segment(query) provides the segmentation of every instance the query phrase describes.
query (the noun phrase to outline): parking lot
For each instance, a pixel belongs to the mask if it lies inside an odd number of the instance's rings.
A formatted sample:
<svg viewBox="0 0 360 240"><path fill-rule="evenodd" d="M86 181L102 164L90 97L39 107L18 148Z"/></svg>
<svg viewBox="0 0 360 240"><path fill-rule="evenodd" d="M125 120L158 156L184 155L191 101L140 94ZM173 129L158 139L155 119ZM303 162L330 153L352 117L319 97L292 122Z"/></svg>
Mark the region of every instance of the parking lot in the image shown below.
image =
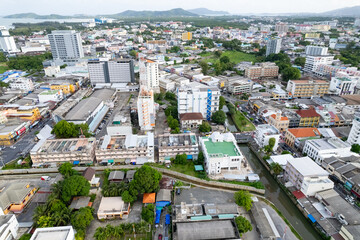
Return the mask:
<svg viewBox="0 0 360 240"><path fill-rule="evenodd" d="M216 204L217 203L221 204L226 203L234 203L234 196L233 198L234 193L232 192L206 189L195 187L188 189L182 189L180 195L175 194L174 200L174 204L176 205L180 205L182 201L188 203L186 204L205 203L212 203Z"/></svg>

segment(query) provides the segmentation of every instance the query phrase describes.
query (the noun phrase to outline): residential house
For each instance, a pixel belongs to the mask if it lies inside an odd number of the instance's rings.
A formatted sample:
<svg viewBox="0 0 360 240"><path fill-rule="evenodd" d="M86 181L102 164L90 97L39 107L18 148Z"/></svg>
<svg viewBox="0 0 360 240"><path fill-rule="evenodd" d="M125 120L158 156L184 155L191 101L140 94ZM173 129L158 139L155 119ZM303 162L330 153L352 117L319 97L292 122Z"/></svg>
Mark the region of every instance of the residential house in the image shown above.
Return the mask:
<svg viewBox="0 0 360 240"><path fill-rule="evenodd" d="M180 114L180 124L183 130L184 129L195 129L199 127L202 123L204 118L203 117L201 113L182 113L184 114Z"/></svg>
<svg viewBox="0 0 360 240"><path fill-rule="evenodd" d="M121 197L102 197L97 213L98 220L103 219L108 219L121 218L119 219L127 218L129 213L130 213L130 203L125 203L122 199Z"/></svg>
<svg viewBox="0 0 360 240"><path fill-rule="evenodd" d="M10 212L17 213L21 213L23 210L33 197L37 189L36 187L27 182L23 182L19 181L21 182L3 184L0 188L0 211L2 211L5 215L9 213Z"/></svg>
<svg viewBox="0 0 360 240"><path fill-rule="evenodd" d="M109 182L123 182L125 177L125 172L121 171L111 171L108 178Z"/></svg>
<svg viewBox="0 0 360 240"><path fill-rule="evenodd" d="M315 109L309 109L305 110L299 110L295 112L300 116L300 122L299 127L317 127L319 124L320 120L320 116L316 111Z"/></svg>
<svg viewBox="0 0 360 240"><path fill-rule="evenodd" d="M309 139L316 138L320 138L321 135L317 128L289 128L291 129L287 129L285 135L285 142L288 146L293 147L299 148L300 146L300 141L303 141Z"/></svg>

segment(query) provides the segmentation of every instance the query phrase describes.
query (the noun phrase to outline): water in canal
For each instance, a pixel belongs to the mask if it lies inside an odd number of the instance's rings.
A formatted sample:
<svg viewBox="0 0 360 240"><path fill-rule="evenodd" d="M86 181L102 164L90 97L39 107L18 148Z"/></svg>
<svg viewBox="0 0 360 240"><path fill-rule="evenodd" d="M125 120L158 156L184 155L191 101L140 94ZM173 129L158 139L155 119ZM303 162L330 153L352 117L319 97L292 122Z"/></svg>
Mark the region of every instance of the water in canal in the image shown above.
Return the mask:
<svg viewBox="0 0 360 240"><path fill-rule="evenodd" d="M228 114L227 113L227 118L225 124L225 125L229 130L231 132L238 132L238 131L235 125L234 124L234 123L230 115Z"/></svg>
<svg viewBox="0 0 360 240"><path fill-rule="evenodd" d="M320 240L322 239L316 231L311 225L305 217L289 198L283 190L279 187L277 183L266 169L259 160L256 155L254 155L247 145L241 144L239 146L241 151L248 160L255 173L259 175L261 181L265 187L265 197L273 203L282 213L289 221L296 230L301 236L305 240ZM284 233L280 233L281 236ZM287 230L290 231L290 229Z"/></svg>

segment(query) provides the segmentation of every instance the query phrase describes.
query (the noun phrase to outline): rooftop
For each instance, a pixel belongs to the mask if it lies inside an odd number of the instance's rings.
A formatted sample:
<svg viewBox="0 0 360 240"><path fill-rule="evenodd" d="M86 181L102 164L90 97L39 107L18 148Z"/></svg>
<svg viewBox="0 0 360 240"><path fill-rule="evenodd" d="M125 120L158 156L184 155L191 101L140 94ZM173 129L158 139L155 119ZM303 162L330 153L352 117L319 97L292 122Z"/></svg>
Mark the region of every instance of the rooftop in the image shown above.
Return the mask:
<svg viewBox="0 0 360 240"><path fill-rule="evenodd" d="M330 174L311 159L308 157L303 157L301 158L292 158L294 159L289 158L288 160L288 164L292 165L301 175L306 177L307 176L327 176Z"/></svg>
<svg viewBox="0 0 360 240"><path fill-rule="evenodd" d="M309 109L307 110L299 110L295 112L299 115L299 116L303 118L314 117L320 117L320 116L316 111L315 109Z"/></svg>
<svg viewBox="0 0 360 240"><path fill-rule="evenodd" d="M49 91L44 91L39 94L40 95L53 95L58 93L60 91L58 90L47 90Z"/></svg>
<svg viewBox="0 0 360 240"><path fill-rule="evenodd" d="M32 236L30 240L50 240L48 239L55 240L65 240L69 239L69 234L74 235L73 229L72 226L65 226L63 227L57 227L41 228L37 228Z"/></svg>
<svg viewBox="0 0 360 240"><path fill-rule="evenodd" d="M346 142L344 142L340 139L336 137L331 137L333 138L326 138L310 140L306 143L308 143L316 147L317 149L321 150L334 149L339 149L348 148L352 147Z"/></svg>
<svg viewBox="0 0 360 240"><path fill-rule="evenodd" d="M297 138L310 137L319 136L321 135L317 128L295 128L291 129L288 129L289 132Z"/></svg>

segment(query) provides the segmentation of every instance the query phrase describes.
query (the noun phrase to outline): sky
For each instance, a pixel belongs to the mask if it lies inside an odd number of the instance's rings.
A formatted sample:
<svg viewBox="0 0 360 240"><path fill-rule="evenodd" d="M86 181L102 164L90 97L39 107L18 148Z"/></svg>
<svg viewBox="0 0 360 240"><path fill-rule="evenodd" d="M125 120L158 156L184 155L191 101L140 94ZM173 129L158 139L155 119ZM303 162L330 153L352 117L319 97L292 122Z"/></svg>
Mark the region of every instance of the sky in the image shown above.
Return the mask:
<svg viewBox="0 0 360 240"><path fill-rule="evenodd" d="M355 6L360 4L360 0L195 0L113 0L0 0L0 15L5 15L18 13L33 12L39 14L60 14L65 15L82 14L97 15L118 13L127 10L168 10L174 8L179 8L190 9L204 7L213 10L222 10L227 11L233 14L248 13L288 13L311 12L317 13L332 10L339 8Z"/></svg>

